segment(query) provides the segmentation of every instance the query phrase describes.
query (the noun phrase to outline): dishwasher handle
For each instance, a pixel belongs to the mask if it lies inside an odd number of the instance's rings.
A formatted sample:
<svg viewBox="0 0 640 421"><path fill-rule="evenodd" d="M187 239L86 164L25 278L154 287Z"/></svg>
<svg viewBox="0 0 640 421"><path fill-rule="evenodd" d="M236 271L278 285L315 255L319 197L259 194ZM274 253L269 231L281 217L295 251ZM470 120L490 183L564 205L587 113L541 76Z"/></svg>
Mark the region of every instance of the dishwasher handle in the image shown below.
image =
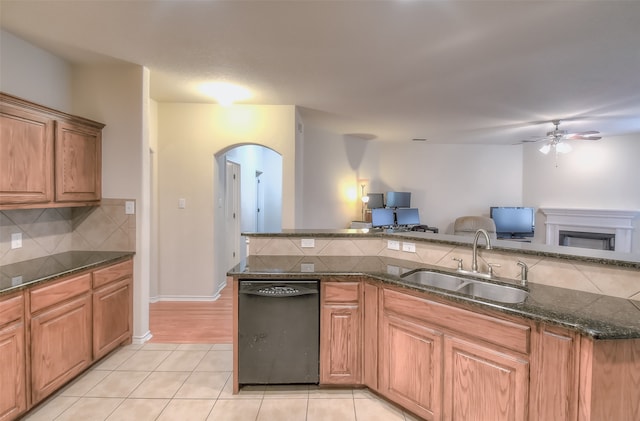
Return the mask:
<svg viewBox="0 0 640 421"><path fill-rule="evenodd" d="M267 285L261 285L250 287L243 289L242 288L237 292L240 294L251 295L275 298L282 298L300 296L317 294L320 292L316 289L308 288L298 285L276 284L269 284Z"/></svg>

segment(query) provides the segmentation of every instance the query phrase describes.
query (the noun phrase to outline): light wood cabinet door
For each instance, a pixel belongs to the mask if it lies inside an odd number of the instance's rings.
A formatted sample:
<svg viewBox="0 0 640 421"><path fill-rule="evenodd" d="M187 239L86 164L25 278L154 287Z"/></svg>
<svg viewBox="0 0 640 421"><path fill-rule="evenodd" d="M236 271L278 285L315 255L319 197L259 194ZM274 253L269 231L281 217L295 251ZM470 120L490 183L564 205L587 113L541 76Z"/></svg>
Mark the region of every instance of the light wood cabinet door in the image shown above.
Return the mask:
<svg viewBox="0 0 640 421"><path fill-rule="evenodd" d="M396 317L384 314L382 322L380 360L379 392L395 402L427 420L441 420L442 389L442 352L443 334L437 330Z"/></svg>
<svg viewBox="0 0 640 421"><path fill-rule="evenodd" d="M0 301L0 417L0 421L12 420L26 410L25 341L25 335L23 297L19 295Z"/></svg>
<svg viewBox="0 0 640 421"><path fill-rule="evenodd" d="M444 395L443 412L445 421L476 421L480 420L503 421L524 421L528 419L527 408L529 384L529 363L524 359L487 346L452 337L445 337L444 346Z"/></svg>
<svg viewBox="0 0 640 421"><path fill-rule="evenodd" d="M92 361L91 320L92 314L90 294L85 294L59 304L49 307L31 318L31 360L32 402L35 404L53 392L67 381L71 379L88 367Z"/></svg>
<svg viewBox="0 0 640 421"><path fill-rule="evenodd" d="M366 282L364 283L363 312L363 347L362 351L363 365L363 371L362 376L363 384L373 390L378 390L378 369L379 359L378 355L379 327L379 288L373 284Z"/></svg>
<svg viewBox="0 0 640 421"><path fill-rule="evenodd" d="M54 149L53 120L41 114L34 113L1 103L0 108L0 205L23 204L45 204L53 201L53 153Z"/></svg>
<svg viewBox="0 0 640 421"><path fill-rule="evenodd" d="M132 316L131 312L132 304L132 277L127 278L114 282L94 291L93 298L93 355L94 359L98 359L105 355L122 343L130 339L132 331Z"/></svg>
<svg viewBox="0 0 640 421"><path fill-rule="evenodd" d="M354 385L361 384L361 315L360 307L361 293L361 282L321 282L321 313L320 378L320 384L329 384Z"/></svg>
<svg viewBox="0 0 640 421"><path fill-rule="evenodd" d="M530 420L576 421L578 408L579 348L580 338L578 333L552 326L540 325L533 336L534 343L531 363L530 396Z"/></svg>
<svg viewBox="0 0 640 421"><path fill-rule="evenodd" d="M56 202L76 202L99 201L101 197L101 130L92 127L60 121L56 121L55 157L55 178L56 182L55 197Z"/></svg>

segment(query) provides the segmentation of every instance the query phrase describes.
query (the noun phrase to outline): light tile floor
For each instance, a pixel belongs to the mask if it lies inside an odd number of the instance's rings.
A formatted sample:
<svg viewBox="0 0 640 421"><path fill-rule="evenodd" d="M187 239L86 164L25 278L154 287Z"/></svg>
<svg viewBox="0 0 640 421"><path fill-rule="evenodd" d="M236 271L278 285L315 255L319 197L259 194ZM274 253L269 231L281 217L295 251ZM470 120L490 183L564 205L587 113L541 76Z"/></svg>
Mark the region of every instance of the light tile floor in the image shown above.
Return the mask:
<svg viewBox="0 0 640 421"><path fill-rule="evenodd" d="M321 389L315 386L289 386L243 387L238 395L232 395L232 347L227 344L153 344L129 345L115 351L29 413L24 419L30 421L52 420L97 421L113 420L158 421L196 421L201 420L248 421L416 421L417 419L379 398L365 389Z"/></svg>

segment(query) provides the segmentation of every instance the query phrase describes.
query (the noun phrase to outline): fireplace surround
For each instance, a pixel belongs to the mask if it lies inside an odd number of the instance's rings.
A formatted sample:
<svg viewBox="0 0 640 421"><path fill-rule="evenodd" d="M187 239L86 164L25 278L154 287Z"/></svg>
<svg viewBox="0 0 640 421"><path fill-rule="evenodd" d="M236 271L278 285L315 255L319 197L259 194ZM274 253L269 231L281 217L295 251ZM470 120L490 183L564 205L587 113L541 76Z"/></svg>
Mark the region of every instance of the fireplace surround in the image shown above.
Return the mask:
<svg viewBox="0 0 640 421"><path fill-rule="evenodd" d="M546 245L569 245L579 247L594 248L599 240L603 245L602 249L607 249L607 245L615 251L628 253L632 252L633 226L633 221L640 212L632 210L615 210L560 208L539 208L546 218ZM572 233L567 236L567 232Z"/></svg>

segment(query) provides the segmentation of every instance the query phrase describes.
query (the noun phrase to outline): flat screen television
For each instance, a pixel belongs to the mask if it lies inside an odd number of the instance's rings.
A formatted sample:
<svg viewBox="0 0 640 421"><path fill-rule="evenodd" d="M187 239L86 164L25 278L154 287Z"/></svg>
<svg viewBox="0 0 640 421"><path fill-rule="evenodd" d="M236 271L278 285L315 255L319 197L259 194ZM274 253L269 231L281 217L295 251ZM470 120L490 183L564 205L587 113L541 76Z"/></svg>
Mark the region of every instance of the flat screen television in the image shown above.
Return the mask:
<svg viewBox="0 0 640 421"><path fill-rule="evenodd" d="M420 225L419 211L418 208L397 208L396 211L396 221L397 225L402 226L407 226Z"/></svg>
<svg viewBox="0 0 640 421"><path fill-rule="evenodd" d="M384 208L384 204L383 193L370 193L367 195L369 198L369 200L367 204L368 209Z"/></svg>
<svg viewBox="0 0 640 421"><path fill-rule="evenodd" d="M411 192L404 192L388 191L386 199L386 206L389 208L409 208L411 200Z"/></svg>
<svg viewBox="0 0 640 421"><path fill-rule="evenodd" d="M393 209L385 208L376 208L371 210L372 222L372 227L392 227L395 223L394 217L394 213Z"/></svg>
<svg viewBox="0 0 640 421"><path fill-rule="evenodd" d="M498 238L516 238L533 237L535 229L535 210L531 207L490 207L490 216L494 221L496 225L496 233Z"/></svg>

